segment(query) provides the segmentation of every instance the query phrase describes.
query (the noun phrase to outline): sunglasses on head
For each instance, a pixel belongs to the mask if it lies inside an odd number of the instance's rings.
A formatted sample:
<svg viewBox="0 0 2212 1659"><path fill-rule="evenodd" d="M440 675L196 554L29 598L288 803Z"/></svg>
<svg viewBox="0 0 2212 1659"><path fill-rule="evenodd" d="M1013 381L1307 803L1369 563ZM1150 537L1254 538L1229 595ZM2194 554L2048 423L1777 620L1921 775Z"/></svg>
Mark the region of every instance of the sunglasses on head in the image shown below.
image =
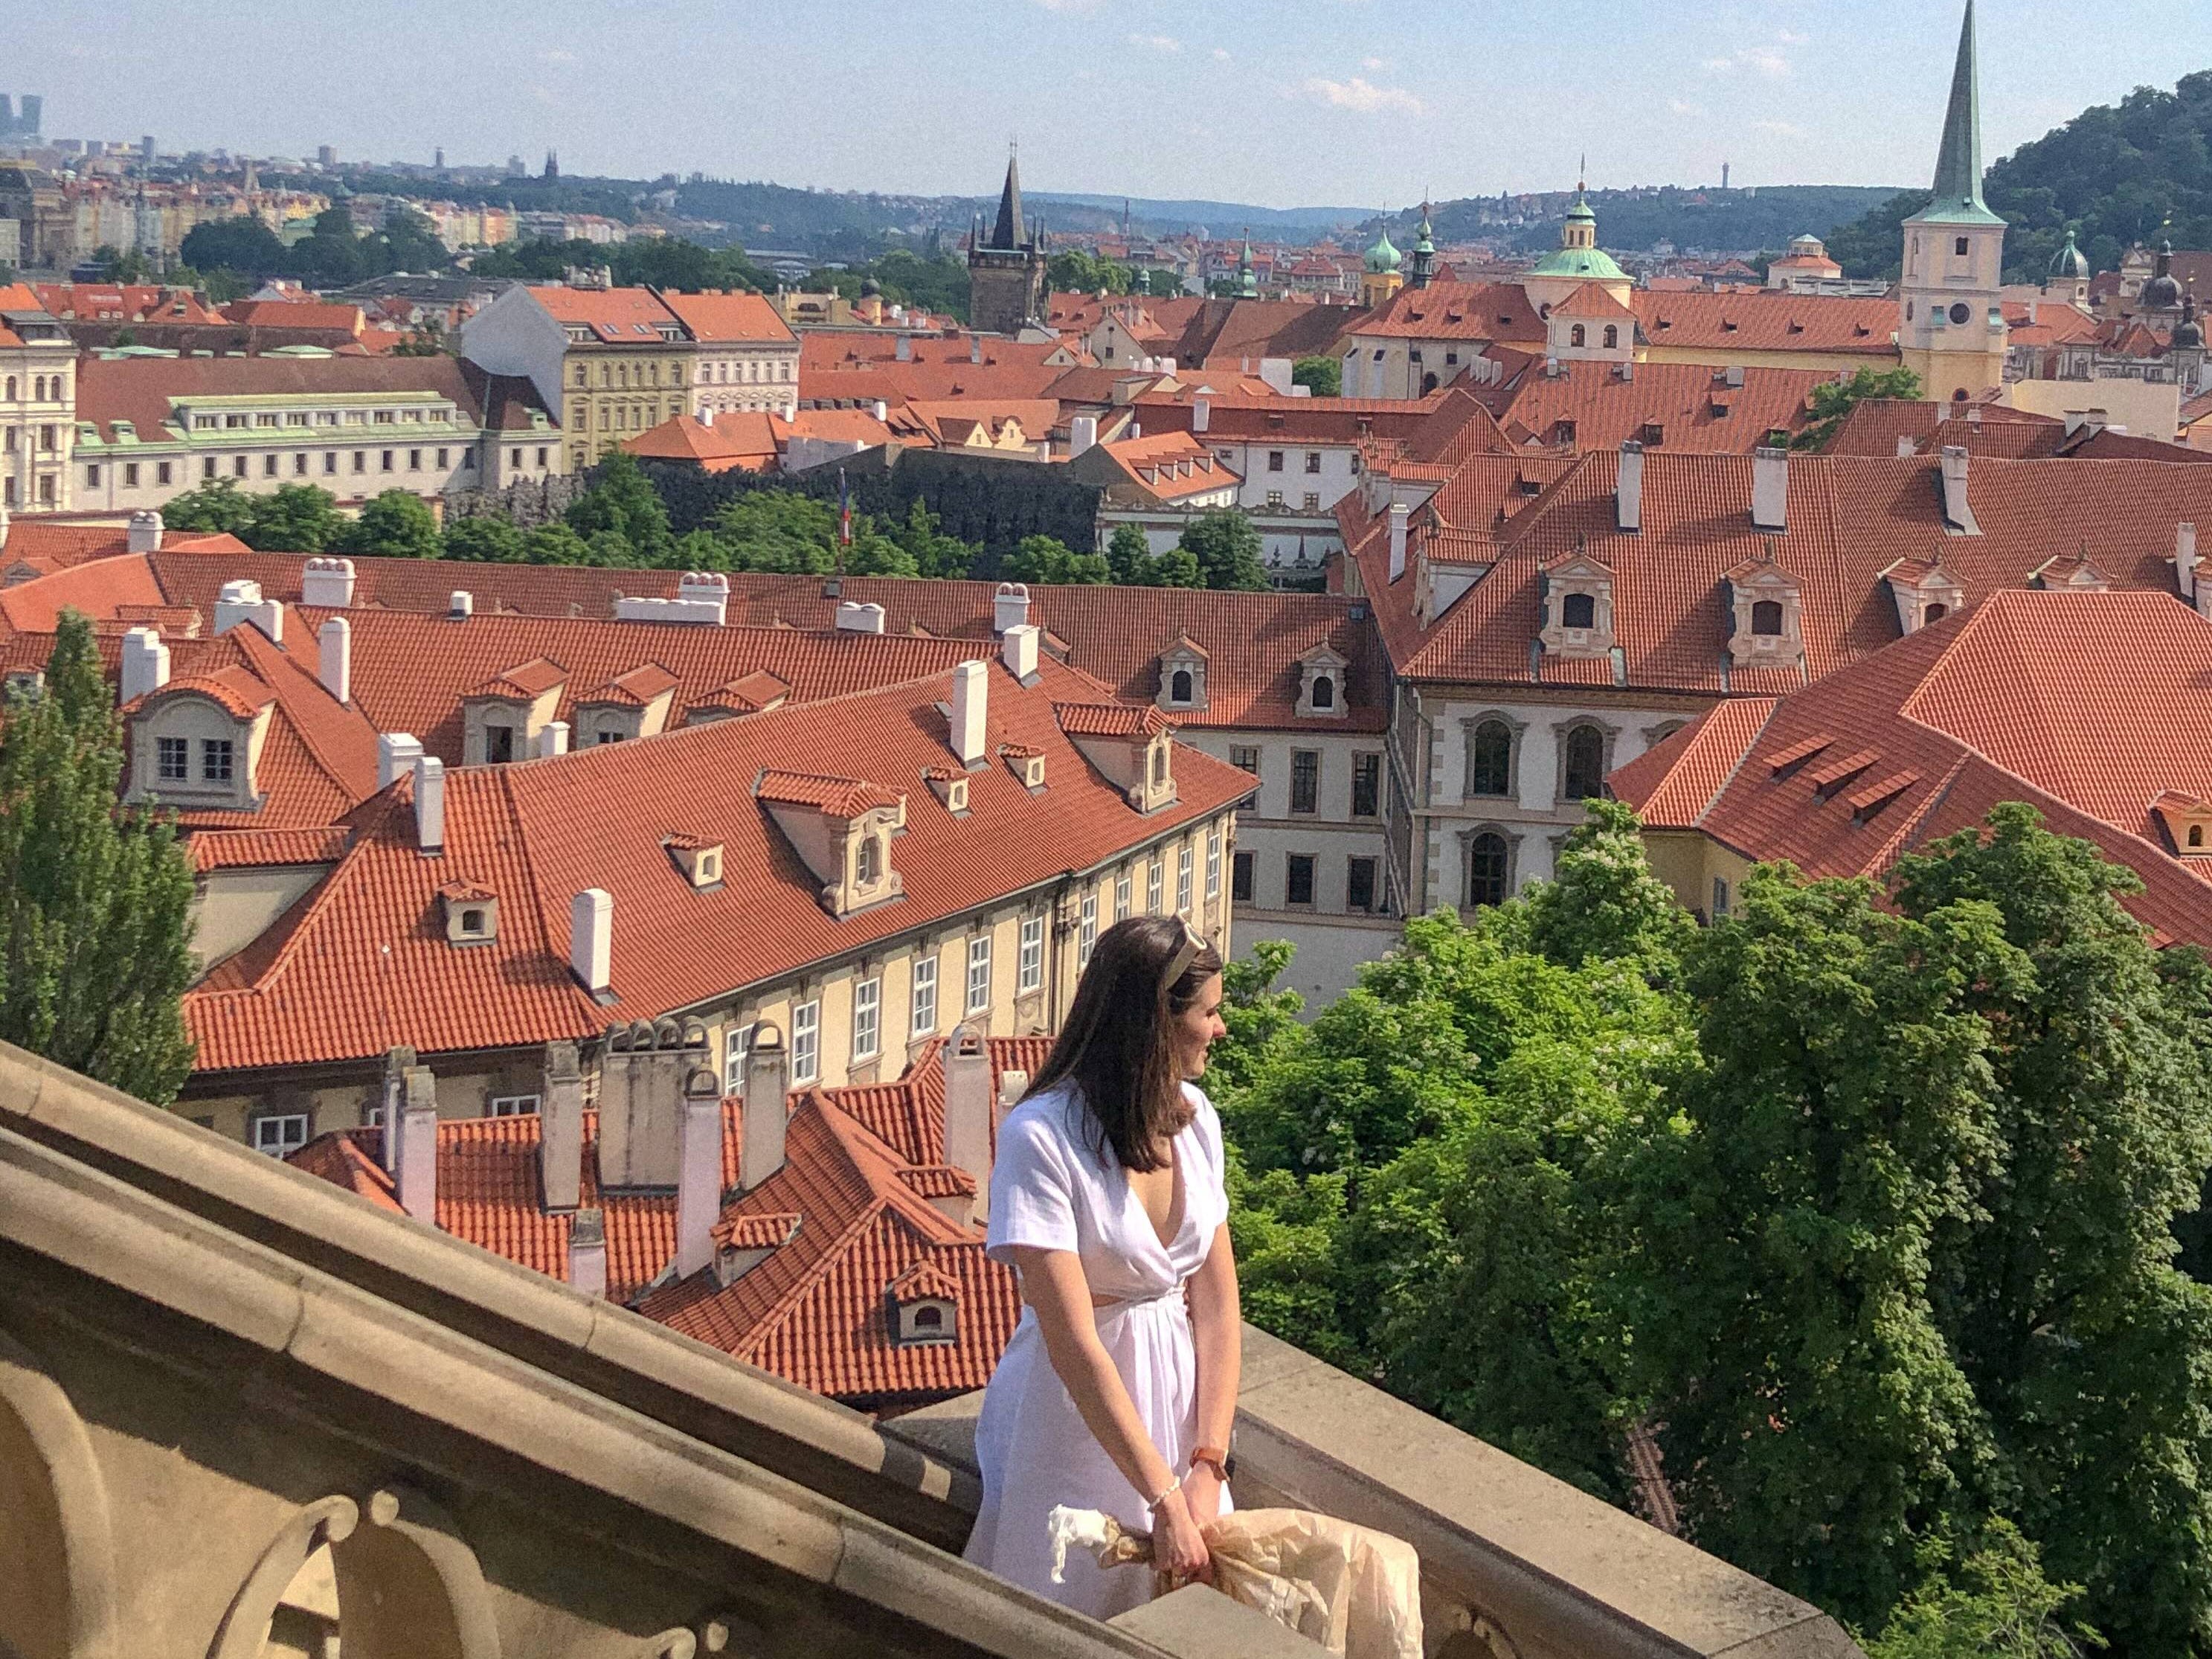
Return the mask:
<svg viewBox="0 0 2212 1659"><path fill-rule="evenodd" d="M1206 941L1194 928L1187 918L1182 920L1182 938L1175 954L1170 957L1161 982L1170 987L1176 983L1206 946Z"/></svg>

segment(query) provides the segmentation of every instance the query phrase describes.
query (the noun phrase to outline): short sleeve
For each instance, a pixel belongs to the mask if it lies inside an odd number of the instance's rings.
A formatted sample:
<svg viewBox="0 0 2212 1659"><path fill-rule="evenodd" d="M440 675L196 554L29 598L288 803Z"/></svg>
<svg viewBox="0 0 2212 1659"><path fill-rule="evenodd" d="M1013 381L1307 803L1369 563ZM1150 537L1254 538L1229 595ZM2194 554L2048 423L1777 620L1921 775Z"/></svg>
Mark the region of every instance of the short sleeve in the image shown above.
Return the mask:
<svg viewBox="0 0 2212 1659"><path fill-rule="evenodd" d="M1016 1111L1001 1123L989 1187L990 1212L986 1253L992 1260L1007 1262L1011 1248L1025 1247L1073 1252L1079 1249L1075 1212L1075 1175L1067 1143L1051 1118L1042 1111Z"/></svg>
<svg viewBox="0 0 2212 1659"><path fill-rule="evenodd" d="M1223 1133L1218 1112L1205 1094L1194 1085L1186 1082L1183 1088L1194 1106L1191 1128L1207 1166L1210 1206L1222 1220L1226 1218L1229 1208L1225 1188L1225 1158Z"/></svg>

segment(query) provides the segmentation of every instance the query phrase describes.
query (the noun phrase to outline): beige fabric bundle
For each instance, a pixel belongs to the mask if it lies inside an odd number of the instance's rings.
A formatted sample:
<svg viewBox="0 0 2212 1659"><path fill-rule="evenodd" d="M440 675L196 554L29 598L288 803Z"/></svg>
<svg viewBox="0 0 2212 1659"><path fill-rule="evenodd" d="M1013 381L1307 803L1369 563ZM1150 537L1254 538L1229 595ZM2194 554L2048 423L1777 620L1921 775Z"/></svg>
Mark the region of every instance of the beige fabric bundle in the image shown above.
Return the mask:
<svg viewBox="0 0 2212 1659"><path fill-rule="evenodd" d="M1410 1546L1385 1534L1316 1513L1285 1509L1234 1510L1206 1533L1216 1588L1346 1659L1422 1659L1418 1556ZM1070 1545L1091 1550L1102 1568L1152 1560L1151 1540L1103 1512L1060 1508L1050 1516L1057 1582Z"/></svg>

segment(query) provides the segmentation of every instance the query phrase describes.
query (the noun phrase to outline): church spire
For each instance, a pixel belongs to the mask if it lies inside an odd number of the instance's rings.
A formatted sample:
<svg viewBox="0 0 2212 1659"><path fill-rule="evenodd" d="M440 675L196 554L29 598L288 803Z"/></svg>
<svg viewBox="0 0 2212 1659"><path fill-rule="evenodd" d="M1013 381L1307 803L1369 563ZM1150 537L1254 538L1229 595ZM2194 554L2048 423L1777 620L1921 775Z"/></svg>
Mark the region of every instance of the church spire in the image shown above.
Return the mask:
<svg viewBox="0 0 2212 1659"><path fill-rule="evenodd" d="M1978 119L1978 96L1973 0L1966 1L1942 137L1934 180L1936 207L1988 210L1983 199Z"/></svg>
<svg viewBox="0 0 2212 1659"><path fill-rule="evenodd" d="M1009 162L990 246L994 249L1015 249L1024 246L1025 240L1023 208L1018 167L1018 152L1010 146Z"/></svg>

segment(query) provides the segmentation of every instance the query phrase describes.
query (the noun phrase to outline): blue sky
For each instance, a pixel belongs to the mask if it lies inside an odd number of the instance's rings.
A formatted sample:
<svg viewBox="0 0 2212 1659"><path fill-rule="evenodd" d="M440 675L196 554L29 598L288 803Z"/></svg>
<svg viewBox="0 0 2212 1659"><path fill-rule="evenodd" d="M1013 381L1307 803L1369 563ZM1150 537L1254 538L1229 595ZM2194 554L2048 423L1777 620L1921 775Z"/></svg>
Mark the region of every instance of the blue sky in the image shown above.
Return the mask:
<svg viewBox="0 0 2212 1659"><path fill-rule="evenodd" d="M345 157L488 162L557 147L566 172L651 176L669 170L836 188L982 194L994 190L1007 138L1018 136L1030 188L1299 204L1381 205L1568 184L1585 149L1592 185L1715 182L1725 160L1735 182L1921 183L1931 169L1960 15L1953 0L843 0L835 6L746 0L536 0L527 7L456 7L448 0L330 0L313 7L78 0L11 18L3 90L44 92L50 137L158 137L163 144L304 155L329 142ZM2212 4L2196 0L1980 0L1984 152L1990 160L2094 103L2212 65Z"/></svg>

